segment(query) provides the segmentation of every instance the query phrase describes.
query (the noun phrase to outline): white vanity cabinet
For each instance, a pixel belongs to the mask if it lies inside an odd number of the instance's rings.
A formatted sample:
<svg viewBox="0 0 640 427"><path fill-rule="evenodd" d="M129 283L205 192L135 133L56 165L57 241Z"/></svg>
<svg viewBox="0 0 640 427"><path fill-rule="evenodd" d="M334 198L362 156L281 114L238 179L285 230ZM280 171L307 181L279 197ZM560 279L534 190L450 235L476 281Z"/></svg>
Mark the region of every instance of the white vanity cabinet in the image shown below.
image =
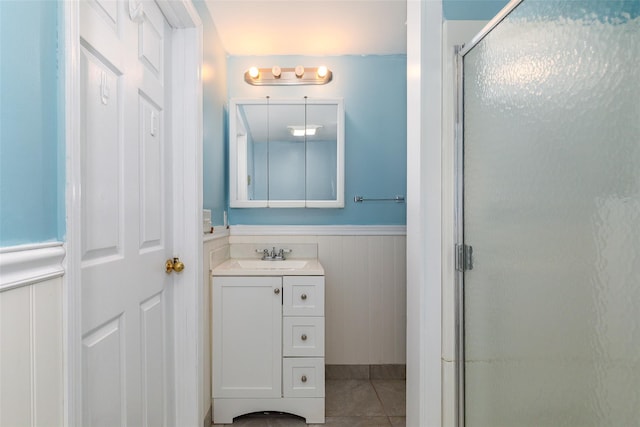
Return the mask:
<svg viewBox="0 0 640 427"><path fill-rule="evenodd" d="M213 417L215 423L231 423L234 417L258 411L277 411L291 413L305 418L308 423L324 423L324 276L214 276L212 280L212 367Z"/></svg>

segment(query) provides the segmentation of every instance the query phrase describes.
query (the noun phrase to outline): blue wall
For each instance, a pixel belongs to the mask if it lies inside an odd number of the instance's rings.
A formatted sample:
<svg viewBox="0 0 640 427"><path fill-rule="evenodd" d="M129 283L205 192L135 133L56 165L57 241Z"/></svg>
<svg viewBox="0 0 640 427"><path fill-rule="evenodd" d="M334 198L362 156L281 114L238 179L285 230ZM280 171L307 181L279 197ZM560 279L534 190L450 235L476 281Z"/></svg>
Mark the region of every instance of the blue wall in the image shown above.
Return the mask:
<svg viewBox="0 0 640 427"><path fill-rule="evenodd" d="M336 57L321 58L287 57L230 58L228 67L225 53L202 0L194 0L204 24L204 125L203 158L204 164L204 207L212 209L214 224L222 224L223 211L227 205L226 120L227 80L230 86L229 96L286 96L344 97L347 115L347 143L346 208L341 210L298 209L234 210L230 213L233 223L254 224L405 224L404 205L390 204L353 204L352 195L386 196L405 193L406 147L406 56ZM62 74L57 65L62 53L58 48L58 22L60 3L52 0L34 1L14 1L0 0L0 247L12 245L64 239L65 229L64 206L64 144ZM241 80L244 69L250 65L268 66L273 63L288 66L301 63L313 66L324 62L335 71L335 80L327 86L271 89L250 87ZM444 19L490 19L506 4L507 0L444 0ZM367 74L363 70L377 70Z"/></svg>
<svg viewBox="0 0 640 427"><path fill-rule="evenodd" d="M217 31L204 2L200 0L195 0L194 4L200 15L203 25L203 113L204 117L203 130L203 208L212 210L212 221L215 226L223 224L223 213L228 203L226 195L227 181L226 125L227 121L225 106L227 99L227 59Z"/></svg>
<svg viewBox="0 0 640 427"><path fill-rule="evenodd" d="M445 20L491 20L509 1L507 0L443 0L443 14Z"/></svg>
<svg viewBox="0 0 640 427"><path fill-rule="evenodd" d="M6 246L47 241L62 240L64 233L64 156L60 154L64 146L62 129L59 122L64 111L59 101L60 83L63 79L58 74L58 1L10 1L2 0L0 4L0 246Z"/></svg>
<svg viewBox="0 0 640 427"><path fill-rule="evenodd" d="M228 83L229 97L261 98L268 95L274 98L300 98L306 96L317 98L344 98L345 113L345 209L300 209L294 208L230 209L229 218L231 224L280 225L329 225L340 224L363 225L406 225L406 205L392 202L353 203L353 198L356 194L370 197L390 197L406 194L406 55L389 55L385 56L349 56L327 57L285 56L233 57L228 58ZM334 73L333 81L326 85L277 87L271 86L251 86L244 82L243 74L250 66L269 67L276 64L282 67L327 65Z"/></svg>

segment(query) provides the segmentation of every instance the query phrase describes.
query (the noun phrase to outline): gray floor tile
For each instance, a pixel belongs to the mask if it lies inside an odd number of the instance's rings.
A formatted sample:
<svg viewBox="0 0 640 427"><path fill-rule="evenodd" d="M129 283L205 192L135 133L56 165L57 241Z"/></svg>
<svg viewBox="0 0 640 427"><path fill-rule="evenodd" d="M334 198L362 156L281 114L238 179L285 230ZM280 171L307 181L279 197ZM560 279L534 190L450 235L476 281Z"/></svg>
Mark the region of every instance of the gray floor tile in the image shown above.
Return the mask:
<svg viewBox="0 0 640 427"><path fill-rule="evenodd" d="M406 379L406 365L402 364L387 364L383 365L370 365L370 379L391 379L402 380Z"/></svg>
<svg viewBox="0 0 640 427"><path fill-rule="evenodd" d="M406 417L389 417L390 422L393 427L406 427Z"/></svg>
<svg viewBox="0 0 640 427"><path fill-rule="evenodd" d="M325 365L325 379L328 380L357 379L369 379L369 365Z"/></svg>
<svg viewBox="0 0 640 427"><path fill-rule="evenodd" d="M406 412L405 405L406 407L405 389L406 385L404 380L371 380L377 394L381 401L386 415L391 416L405 416Z"/></svg>
<svg viewBox="0 0 640 427"><path fill-rule="evenodd" d="M326 394L326 417L347 416L384 416L385 414L382 405L370 381L364 380L328 380L325 382Z"/></svg>
<svg viewBox="0 0 640 427"><path fill-rule="evenodd" d="M308 427L392 427L388 417L368 417L364 416L356 417L349 417L346 416L342 417L326 417L325 424L313 424Z"/></svg>

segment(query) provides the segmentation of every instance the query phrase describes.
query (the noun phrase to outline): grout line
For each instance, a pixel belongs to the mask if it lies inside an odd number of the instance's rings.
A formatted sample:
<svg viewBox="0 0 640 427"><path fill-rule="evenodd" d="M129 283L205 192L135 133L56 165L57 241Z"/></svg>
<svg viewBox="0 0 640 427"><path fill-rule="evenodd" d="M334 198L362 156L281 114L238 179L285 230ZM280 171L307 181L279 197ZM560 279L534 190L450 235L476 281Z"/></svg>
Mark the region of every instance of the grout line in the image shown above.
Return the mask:
<svg viewBox="0 0 640 427"><path fill-rule="evenodd" d="M373 383L371 379L369 381L376 395L385 415L388 419L389 415L386 410L386 409L378 392L378 391Z"/></svg>

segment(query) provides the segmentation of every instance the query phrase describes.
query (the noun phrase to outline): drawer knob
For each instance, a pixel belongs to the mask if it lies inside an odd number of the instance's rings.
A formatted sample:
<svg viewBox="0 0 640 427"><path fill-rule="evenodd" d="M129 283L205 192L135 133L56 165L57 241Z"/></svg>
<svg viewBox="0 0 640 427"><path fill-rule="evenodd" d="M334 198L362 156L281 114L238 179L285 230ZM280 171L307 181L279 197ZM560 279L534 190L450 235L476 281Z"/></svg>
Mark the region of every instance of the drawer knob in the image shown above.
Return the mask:
<svg viewBox="0 0 640 427"><path fill-rule="evenodd" d="M279 288L275 288L274 291L274 292L277 296L280 292L280 289Z"/></svg>
<svg viewBox="0 0 640 427"><path fill-rule="evenodd" d="M307 379L306 375L304 375L301 377L301 381L304 383L306 383Z"/></svg>
<svg viewBox="0 0 640 427"><path fill-rule="evenodd" d="M306 334L302 334L301 339L302 341L306 341L307 340L307 336Z"/></svg>
<svg viewBox="0 0 640 427"><path fill-rule="evenodd" d="M307 295L306 294L302 294L301 297L302 300L306 300L307 299Z"/></svg>

